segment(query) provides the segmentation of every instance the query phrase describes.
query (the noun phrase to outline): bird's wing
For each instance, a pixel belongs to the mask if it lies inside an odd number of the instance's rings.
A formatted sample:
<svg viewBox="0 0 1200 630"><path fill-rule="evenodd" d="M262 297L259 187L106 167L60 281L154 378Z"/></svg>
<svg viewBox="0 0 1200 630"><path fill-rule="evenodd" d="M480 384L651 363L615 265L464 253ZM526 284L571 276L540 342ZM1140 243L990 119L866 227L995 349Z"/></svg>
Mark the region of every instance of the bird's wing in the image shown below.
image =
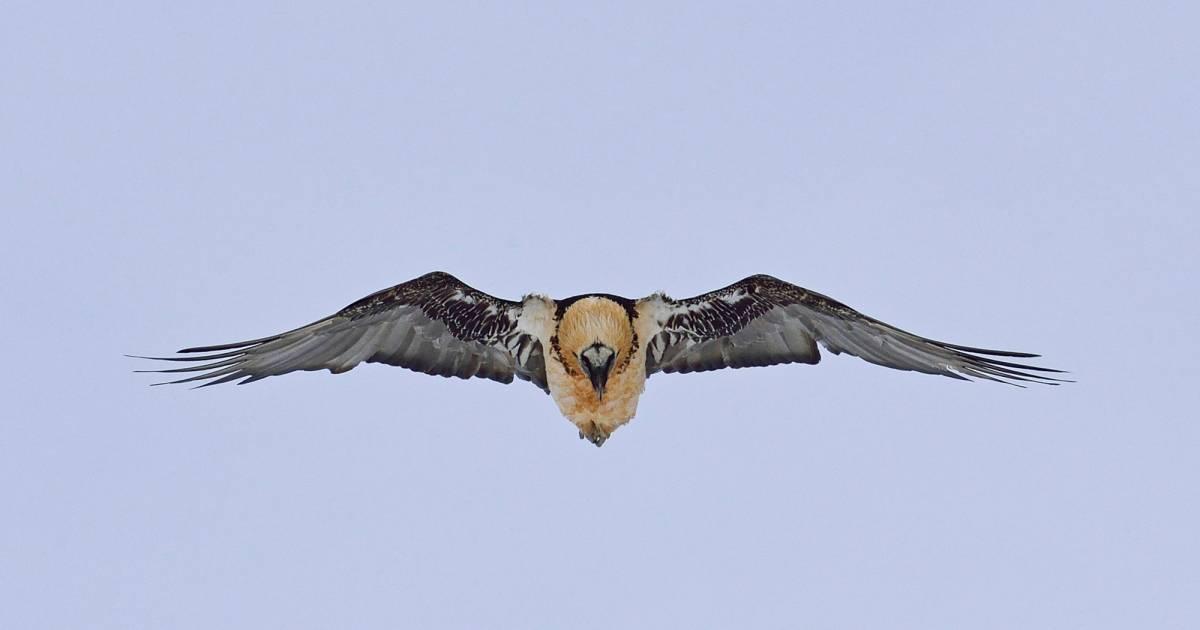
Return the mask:
<svg viewBox="0 0 1200 630"><path fill-rule="evenodd" d="M959 346L920 337L865 315L826 296L765 275L755 275L721 289L678 302L658 293L638 302L642 311L654 318L654 333L647 343L647 375L657 372L689 372L790 363L817 363L820 359L818 343L834 354L846 353L885 367L962 378L973 377L1010 383L1035 382L1054 384L1065 380L1045 375L1061 371L1002 360L993 357L1033 358L1039 355Z"/></svg>
<svg viewBox="0 0 1200 630"><path fill-rule="evenodd" d="M348 371L363 361L394 365L429 374L464 378L479 377L506 383L513 382L514 375L548 391L542 345L536 336L518 325L523 303L499 299L474 289L447 273L434 272L364 297L331 316L285 333L248 341L184 349L178 352L195 356L141 357L162 360L202 363L176 369L146 370L157 373L200 373L163 384L205 381L204 386L239 380L241 384L294 371L328 369L332 374Z"/></svg>

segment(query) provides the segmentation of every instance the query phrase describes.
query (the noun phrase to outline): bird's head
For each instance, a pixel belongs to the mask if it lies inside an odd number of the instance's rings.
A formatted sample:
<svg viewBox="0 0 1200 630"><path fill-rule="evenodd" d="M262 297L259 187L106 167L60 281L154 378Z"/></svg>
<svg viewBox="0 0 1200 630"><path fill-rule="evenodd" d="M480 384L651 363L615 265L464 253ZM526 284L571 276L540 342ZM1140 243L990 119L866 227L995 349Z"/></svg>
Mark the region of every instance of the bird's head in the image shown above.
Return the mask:
<svg viewBox="0 0 1200 630"><path fill-rule="evenodd" d="M592 344L579 353L579 361L582 369L589 379L598 398L602 400L606 384L615 362L617 351L598 341Z"/></svg>
<svg viewBox="0 0 1200 630"><path fill-rule="evenodd" d="M563 360L570 367L577 367L580 374L588 379L598 398L602 399L609 379L624 370L632 353L634 333L630 315L621 304L602 296L591 296L576 301L564 312L557 331Z"/></svg>

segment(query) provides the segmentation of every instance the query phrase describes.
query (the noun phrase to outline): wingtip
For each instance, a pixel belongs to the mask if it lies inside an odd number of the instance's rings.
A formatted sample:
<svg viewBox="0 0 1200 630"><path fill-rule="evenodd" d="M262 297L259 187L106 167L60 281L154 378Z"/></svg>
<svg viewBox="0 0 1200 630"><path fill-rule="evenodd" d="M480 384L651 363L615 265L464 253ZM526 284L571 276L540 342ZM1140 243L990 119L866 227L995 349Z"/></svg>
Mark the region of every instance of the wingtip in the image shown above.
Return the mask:
<svg viewBox="0 0 1200 630"><path fill-rule="evenodd" d="M1040 358L1042 355L1034 353L1011 351L982 348L952 344L941 342L936 342L944 346L955 350L979 354L994 356L1000 356L1020 358Z"/></svg>

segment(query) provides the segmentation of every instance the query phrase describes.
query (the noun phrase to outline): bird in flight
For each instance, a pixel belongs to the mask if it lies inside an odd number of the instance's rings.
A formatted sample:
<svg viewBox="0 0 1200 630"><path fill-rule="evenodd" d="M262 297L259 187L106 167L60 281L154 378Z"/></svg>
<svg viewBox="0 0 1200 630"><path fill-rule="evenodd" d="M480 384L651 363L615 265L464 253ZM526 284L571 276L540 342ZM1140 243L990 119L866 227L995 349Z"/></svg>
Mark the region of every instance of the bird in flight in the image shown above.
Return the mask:
<svg viewBox="0 0 1200 630"><path fill-rule="evenodd" d="M550 394L560 410L579 430L579 435L599 447L634 415L647 378L656 373L681 373L793 363L818 364L818 344L834 354L846 353L879 365L967 380L971 377L1018 385L1033 382L1053 385L1069 381L1052 375L1063 371L995 358L1033 358L1039 355L955 345L921 337L862 314L833 299L767 275L755 275L714 291L679 301L659 292L637 300L597 292L558 300L531 294L518 301L499 299L471 287L446 272L433 272L362 298L333 315L290 331L253 340L179 350L181 356L136 358L197 363L173 369L139 371L163 373L199 373L156 385L197 382L204 386L236 381L242 384L295 371L327 370L338 375L363 362L388 364L443 377L484 378L510 384L515 377L530 382Z"/></svg>

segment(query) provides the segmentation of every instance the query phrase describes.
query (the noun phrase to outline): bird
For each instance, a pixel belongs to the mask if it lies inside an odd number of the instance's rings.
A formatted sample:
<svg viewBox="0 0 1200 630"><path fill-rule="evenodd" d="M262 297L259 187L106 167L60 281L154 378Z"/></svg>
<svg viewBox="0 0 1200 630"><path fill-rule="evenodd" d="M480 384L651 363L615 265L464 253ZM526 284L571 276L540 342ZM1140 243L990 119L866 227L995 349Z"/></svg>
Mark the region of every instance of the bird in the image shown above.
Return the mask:
<svg viewBox="0 0 1200 630"><path fill-rule="evenodd" d="M561 413L577 427L579 436L598 447L634 417L648 377L658 373L688 373L783 364L818 364L821 346L834 355L848 354L878 365L965 380L981 379L1021 386L1027 383L1054 385L1070 382L1063 371L1009 360L1037 358L1036 354L955 345L918 336L863 314L827 296L761 273L688 299L673 299L661 291L636 300L606 293L589 293L556 300L541 294L528 294L518 301L500 299L469 286L449 273L436 271L371 294L322 319L285 332L246 341L186 348L169 357L132 356L136 358L189 363L173 369L136 370L185 376L153 385L195 383L202 387L235 381L244 384L296 371L326 370L339 375L364 362L392 365L427 374L466 379L481 378L508 384L519 378L549 393Z"/></svg>

